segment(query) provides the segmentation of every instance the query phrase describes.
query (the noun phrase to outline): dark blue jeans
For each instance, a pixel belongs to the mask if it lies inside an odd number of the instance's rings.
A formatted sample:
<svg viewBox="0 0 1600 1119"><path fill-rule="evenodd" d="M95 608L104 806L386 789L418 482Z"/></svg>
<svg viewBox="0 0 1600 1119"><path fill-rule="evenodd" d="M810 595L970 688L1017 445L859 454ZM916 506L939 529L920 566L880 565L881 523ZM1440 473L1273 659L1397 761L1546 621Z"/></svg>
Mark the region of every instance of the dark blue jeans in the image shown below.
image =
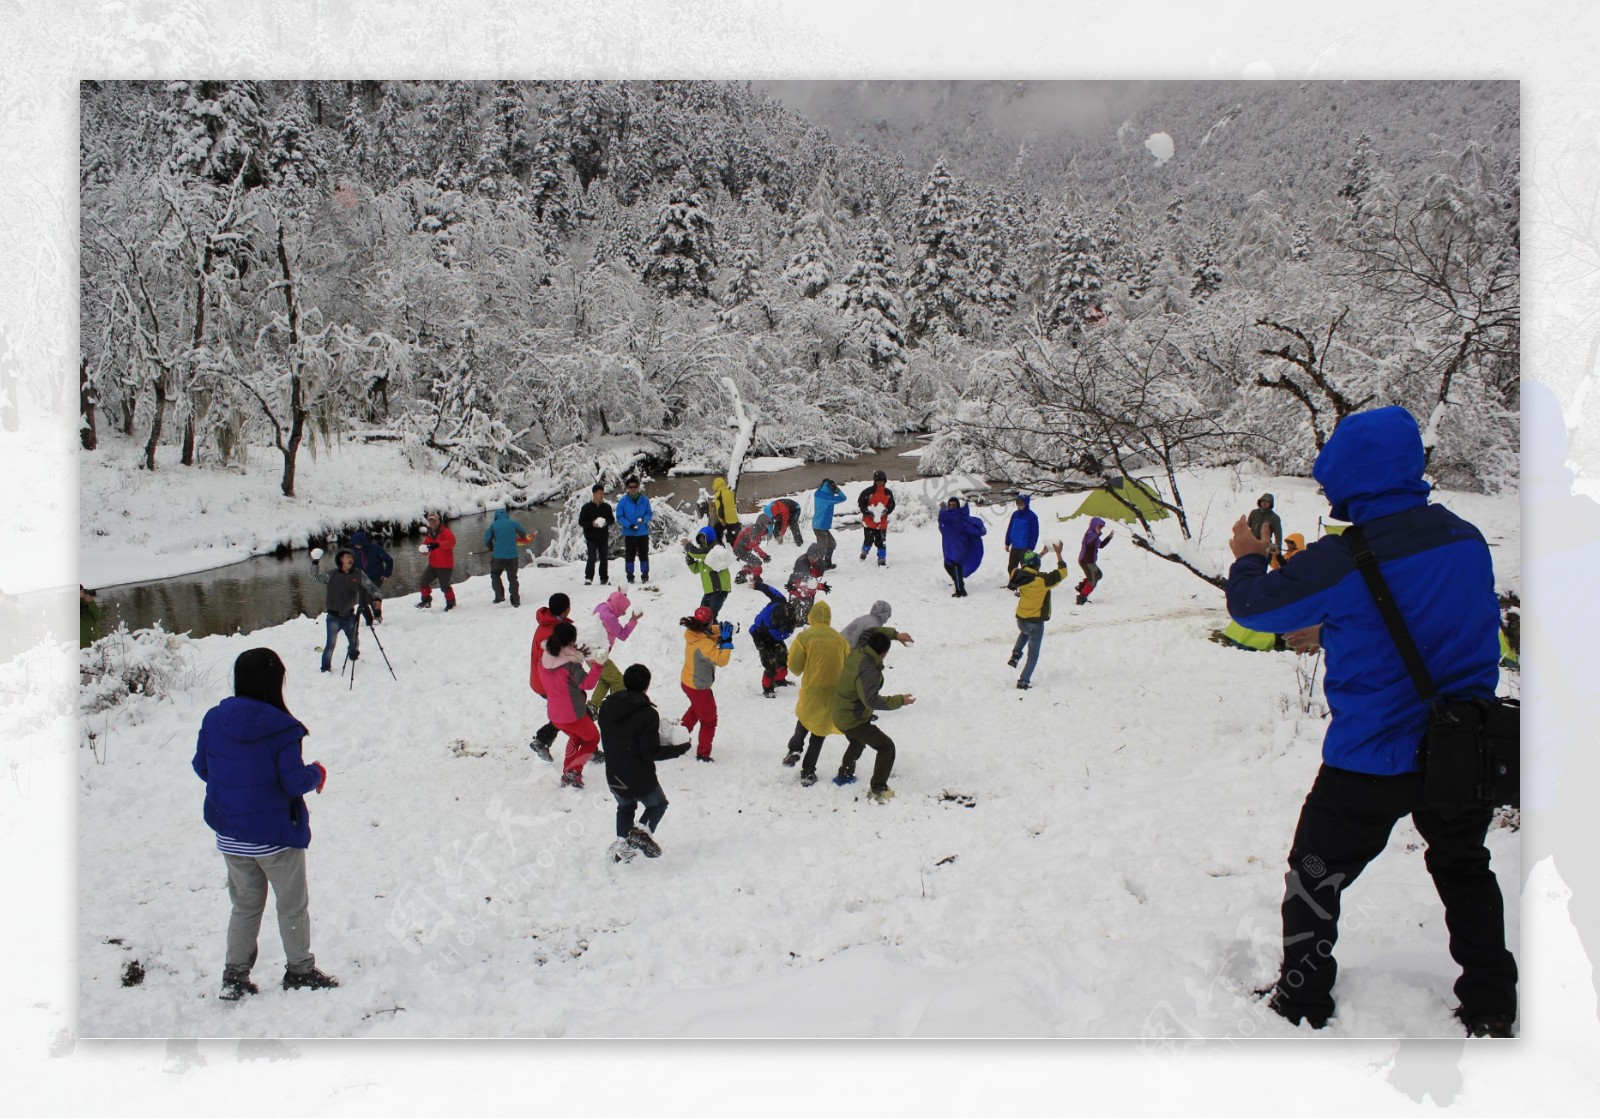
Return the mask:
<svg viewBox="0 0 1600 1119"><path fill-rule="evenodd" d="M629 793L612 788L612 792L618 803L616 822L616 833L619 838L627 838L634 825L635 807L642 804L645 808L638 822L647 830L654 833L668 806L668 801L658 782L650 791L641 796L636 797Z"/></svg>
<svg viewBox="0 0 1600 1119"><path fill-rule="evenodd" d="M1024 682L1029 682L1038 661L1044 628L1044 621L1038 618L1026 619L1018 617L1016 623L1019 631L1019 635L1013 647L1013 658L1020 658L1026 646L1027 656L1020 678Z"/></svg>
<svg viewBox="0 0 1600 1119"><path fill-rule="evenodd" d="M359 641L358 616L353 613L349 615L335 615L330 613L326 615L326 634L321 663L321 669L330 670L337 637L342 632L345 636L348 647L347 654L354 659L359 653Z"/></svg>

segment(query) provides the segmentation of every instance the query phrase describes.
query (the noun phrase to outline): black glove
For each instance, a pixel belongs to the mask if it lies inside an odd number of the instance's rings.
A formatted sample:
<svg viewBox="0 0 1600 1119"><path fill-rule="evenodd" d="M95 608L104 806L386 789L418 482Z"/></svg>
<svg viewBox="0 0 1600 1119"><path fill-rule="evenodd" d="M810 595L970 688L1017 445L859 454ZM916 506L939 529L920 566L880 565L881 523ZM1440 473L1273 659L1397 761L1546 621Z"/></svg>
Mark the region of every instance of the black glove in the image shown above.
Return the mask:
<svg viewBox="0 0 1600 1119"><path fill-rule="evenodd" d="M823 592L827 593L831 592L831 587L828 583L819 581L817 584L817 589Z"/></svg>

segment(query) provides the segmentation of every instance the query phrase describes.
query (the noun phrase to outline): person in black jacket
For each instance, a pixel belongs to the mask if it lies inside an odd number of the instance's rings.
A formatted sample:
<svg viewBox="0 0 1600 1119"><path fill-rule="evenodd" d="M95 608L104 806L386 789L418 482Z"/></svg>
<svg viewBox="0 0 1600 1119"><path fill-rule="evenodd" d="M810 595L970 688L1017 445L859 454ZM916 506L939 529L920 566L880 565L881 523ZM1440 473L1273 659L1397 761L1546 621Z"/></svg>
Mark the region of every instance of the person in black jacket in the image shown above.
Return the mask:
<svg viewBox="0 0 1600 1119"><path fill-rule="evenodd" d="M583 505L579 513L579 524L582 530L586 546L585 585L592 585L597 561L599 570L599 581L601 585L608 585L608 566L609 532L615 518L612 506L605 499L604 485L598 482L592 490L591 500Z"/></svg>
<svg viewBox="0 0 1600 1119"><path fill-rule="evenodd" d="M389 552L369 537L365 530L357 530L351 538L351 546L354 553L355 569L366 575L369 580L381 590L387 578L393 575L393 559ZM382 624L382 598L369 595L363 590L359 610L360 616L371 625Z"/></svg>
<svg viewBox="0 0 1600 1119"><path fill-rule="evenodd" d="M359 619L357 611L362 594L381 600L381 593L376 585L362 572L354 568L354 554L348 549L340 549L336 554L336 571L322 574L319 567L321 551L314 549L311 560L314 578L327 586L326 605L326 634L321 663L321 672L331 672L332 656L339 632L344 632L347 644L347 658L352 661L359 660Z"/></svg>
<svg viewBox="0 0 1600 1119"><path fill-rule="evenodd" d="M607 782L618 803L616 822L617 838L608 851L614 862L629 861L641 850L648 858L660 857L661 850L653 835L669 804L656 776L655 762L681 756L690 748L686 733L682 743L664 742L658 711L646 695L652 677L647 665L633 664L623 673L624 691L611 693L600 707L599 720ZM645 807L638 824L633 823L637 805Z"/></svg>

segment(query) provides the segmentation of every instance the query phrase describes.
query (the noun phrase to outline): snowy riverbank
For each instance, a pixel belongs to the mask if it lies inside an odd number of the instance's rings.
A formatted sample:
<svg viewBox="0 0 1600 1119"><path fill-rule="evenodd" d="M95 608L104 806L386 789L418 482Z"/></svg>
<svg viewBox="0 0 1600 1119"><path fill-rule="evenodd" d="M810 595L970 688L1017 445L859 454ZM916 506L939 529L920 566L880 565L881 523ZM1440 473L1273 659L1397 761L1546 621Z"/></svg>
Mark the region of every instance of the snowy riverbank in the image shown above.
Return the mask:
<svg viewBox="0 0 1600 1119"><path fill-rule="evenodd" d="M525 684L534 605L562 589L583 617L601 597L569 568L524 569L522 610L492 606L486 578L459 584L460 610L421 612L396 597L379 632L400 681L392 680L368 634L356 685L315 671L322 620L304 618L254 634L181 643L188 674L170 700L140 699L83 721L99 738L79 753L79 1030L83 1036L1079 1036L1175 1039L1300 1035L1246 997L1273 972L1284 857L1298 808L1317 766L1324 721L1300 708L1295 656L1228 649L1205 639L1226 623L1221 594L1181 568L1131 547L1122 526L1102 559L1107 578L1087 607L1058 592L1033 692L1018 693L1007 665L1016 600L1002 589L1004 508L990 519L987 557L966 599L951 599L932 524L891 530L889 568L857 563L855 533L843 533L830 601L841 623L885 597L917 644L890 652L887 690L920 697L881 722L900 747L890 805L868 805L861 785L804 789L779 762L793 722L793 691L762 699L756 653L745 634L718 680L717 764L662 763L670 808L659 832L665 857L616 867L604 860L615 809L596 766L587 792L567 791L525 745L545 715ZM228 907L221 860L199 815L204 789L188 767L201 715L228 692L232 659L256 644L277 648L288 664L287 703L311 731L305 754L329 768L326 793L311 798L313 949L343 987L313 995L275 990L283 959L270 916L261 931L260 995L234 1007L215 1000ZM1403 821L1385 853L1347 894L1335 1036L1450 1037L1454 968L1415 830ZM634 595L645 616L617 660L649 663L663 714L682 714L680 617L698 601L698 584L674 557L660 557L661 593ZM1204 536L1193 549L1225 564L1227 528L1263 488L1277 492L1286 530L1314 536L1319 503L1309 482L1282 479L1237 490L1220 470L1185 483ZM1517 586L1516 498L1442 497L1487 533L1503 588ZM1518 835L1499 829L1489 837L1514 951L1520 943ZM1085 521L1057 522L1079 499L1037 500L1045 535L1076 543ZM724 614L747 625L761 602L739 586ZM140 987L121 986L122 968L137 958L145 971ZM822 773L837 768L842 738L824 748ZM796 551L781 545L773 563L786 570Z"/></svg>

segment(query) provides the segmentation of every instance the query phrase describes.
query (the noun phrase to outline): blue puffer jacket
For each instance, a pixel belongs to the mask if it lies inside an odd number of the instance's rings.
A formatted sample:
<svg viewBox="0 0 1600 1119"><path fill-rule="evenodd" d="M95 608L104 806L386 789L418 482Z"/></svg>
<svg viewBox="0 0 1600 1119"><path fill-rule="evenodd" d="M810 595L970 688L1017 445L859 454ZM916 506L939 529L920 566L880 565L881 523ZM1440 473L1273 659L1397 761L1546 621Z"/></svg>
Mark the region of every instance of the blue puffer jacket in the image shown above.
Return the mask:
<svg viewBox="0 0 1600 1119"><path fill-rule="evenodd" d="M217 833L246 843L304 848L310 843L309 812L302 797L317 787L320 771L302 761L301 740L309 732L298 720L275 706L252 699L230 696L209 711L203 719L192 766L206 785L204 820Z"/></svg>
<svg viewBox="0 0 1600 1119"><path fill-rule="evenodd" d="M520 523L510 518L506 509L498 509L495 513L492 521L484 536L484 545L492 548L492 558L500 560L514 560L518 558L518 539L527 537L526 531Z"/></svg>
<svg viewBox="0 0 1600 1119"><path fill-rule="evenodd" d="M1019 494L1018 499L1025 506L1020 510L1016 510L1011 514L1005 538L1005 546L1009 549L1033 549L1037 545L1040 531L1038 517L1031 509L1031 500L1027 494Z"/></svg>
<svg viewBox="0 0 1600 1119"><path fill-rule="evenodd" d="M618 500L615 510L615 518L623 536L649 536L653 513L649 499L642 492L637 495L626 494Z"/></svg>
<svg viewBox="0 0 1600 1119"><path fill-rule="evenodd" d="M794 623L786 600L782 594L763 583L756 588L768 597L768 604L758 613L753 621L750 631L753 637L760 632L777 641L787 641L793 633Z"/></svg>
<svg viewBox="0 0 1600 1119"><path fill-rule="evenodd" d="M818 488L814 496L814 508L812 523L814 530L831 531L835 507L840 503L846 500L845 495L838 487L826 485Z"/></svg>
<svg viewBox="0 0 1600 1119"><path fill-rule="evenodd" d="M1416 422L1404 408L1387 407L1345 418L1319 455L1312 472L1331 503L1333 516L1360 524L1438 691L1453 696L1493 696L1498 681L1498 611L1490 553L1479 530L1445 508L1427 503L1428 484L1423 481L1424 453ZM1319 624L1327 661L1325 691L1332 717L1322 750L1325 764L1369 774L1390 775L1415 771L1417 751L1427 724L1427 711L1342 536L1328 536L1310 545L1290 563L1270 574L1265 556L1243 556L1231 566L1227 588L1228 611L1239 624L1261 632L1282 633Z"/></svg>

